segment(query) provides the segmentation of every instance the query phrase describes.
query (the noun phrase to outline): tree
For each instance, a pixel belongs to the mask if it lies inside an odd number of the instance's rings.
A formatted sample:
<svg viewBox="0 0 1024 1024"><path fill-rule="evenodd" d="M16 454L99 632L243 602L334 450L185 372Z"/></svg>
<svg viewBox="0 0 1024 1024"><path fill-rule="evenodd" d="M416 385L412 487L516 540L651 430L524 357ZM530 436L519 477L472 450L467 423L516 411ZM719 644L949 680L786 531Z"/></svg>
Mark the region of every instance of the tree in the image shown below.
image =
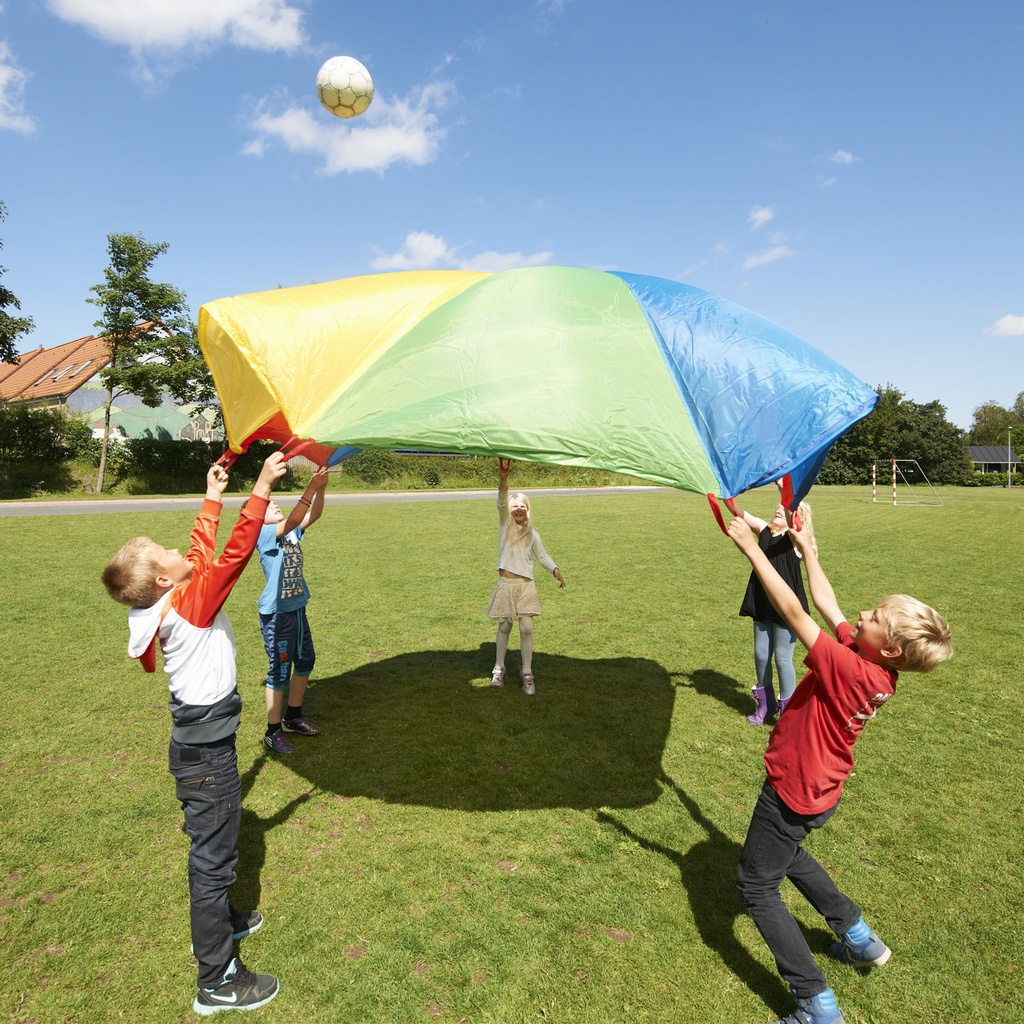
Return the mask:
<svg viewBox="0 0 1024 1024"><path fill-rule="evenodd" d="M7 309L21 310L20 302L10 290L0 284L0 361L13 364L18 362L17 341L23 335L30 333L34 326L33 318L13 316ZM2 201L0 201L0 223L5 219L7 210ZM0 278L7 269L0 265ZM3 242L0 238L0 252L3 248Z"/></svg>
<svg viewBox="0 0 1024 1024"><path fill-rule="evenodd" d="M1014 406L1008 410L994 401L986 402L974 409L972 423L969 433L969 442L974 445L983 445L1006 446L1008 439L1008 433L1011 428L1016 432L1024 423L1024 391L1017 395ZM1024 441L1024 437L1020 437L1019 441Z"/></svg>
<svg viewBox="0 0 1024 1024"><path fill-rule="evenodd" d="M908 400L892 384L875 388L880 396L873 412L857 423L834 444L818 479L823 484L869 483L873 460L915 459L929 480L935 483L965 483L970 479L971 468L961 430L947 420L945 407L936 400L922 405Z"/></svg>
<svg viewBox="0 0 1024 1024"><path fill-rule="evenodd" d="M97 490L102 492L109 444L111 409L116 396L135 394L149 407L159 407L164 392L173 386L180 389L190 372L176 362L183 352L188 365L194 340L194 328L188 315L185 293L169 284L152 282L148 276L153 262L170 247L167 243L147 243L140 234L108 234L109 265L104 272L104 283L91 287L96 297L86 300L102 309L102 318L95 323L108 348L111 362L98 374L107 391Z"/></svg>

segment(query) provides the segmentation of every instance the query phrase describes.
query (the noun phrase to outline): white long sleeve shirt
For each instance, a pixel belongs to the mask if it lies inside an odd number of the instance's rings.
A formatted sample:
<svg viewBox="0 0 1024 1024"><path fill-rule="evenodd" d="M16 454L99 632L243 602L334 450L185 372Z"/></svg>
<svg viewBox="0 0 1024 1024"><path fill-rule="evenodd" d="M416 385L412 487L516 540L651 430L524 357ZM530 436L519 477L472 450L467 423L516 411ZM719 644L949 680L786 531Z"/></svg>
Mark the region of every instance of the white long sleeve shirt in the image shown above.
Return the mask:
<svg viewBox="0 0 1024 1024"><path fill-rule="evenodd" d="M508 507L508 491L499 491L497 502L500 526L499 533L499 551L498 568L532 580L534 576L534 557L549 572L553 573L557 566L555 562L545 550L539 534L536 530L531 529L530 545L511 545L508 538L509 526L512 522Z"/></svg>

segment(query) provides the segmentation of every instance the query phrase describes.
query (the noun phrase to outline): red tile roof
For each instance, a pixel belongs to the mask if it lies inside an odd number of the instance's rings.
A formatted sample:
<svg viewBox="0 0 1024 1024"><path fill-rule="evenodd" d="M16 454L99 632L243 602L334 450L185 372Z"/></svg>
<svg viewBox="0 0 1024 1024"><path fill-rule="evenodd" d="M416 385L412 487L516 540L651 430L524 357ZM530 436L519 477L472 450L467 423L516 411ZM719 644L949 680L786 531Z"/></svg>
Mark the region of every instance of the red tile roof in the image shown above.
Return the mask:
<svg viewBox="0 0 1024 1024"><path fill-rule="evenodd" d="M18 366L4 366L5 374L0 377L0 397L13 401L35 399L68 394L74 391L109 362L109 353L105 342L100 338L90 335L51 349L40 349L20 355Z"/></svg>

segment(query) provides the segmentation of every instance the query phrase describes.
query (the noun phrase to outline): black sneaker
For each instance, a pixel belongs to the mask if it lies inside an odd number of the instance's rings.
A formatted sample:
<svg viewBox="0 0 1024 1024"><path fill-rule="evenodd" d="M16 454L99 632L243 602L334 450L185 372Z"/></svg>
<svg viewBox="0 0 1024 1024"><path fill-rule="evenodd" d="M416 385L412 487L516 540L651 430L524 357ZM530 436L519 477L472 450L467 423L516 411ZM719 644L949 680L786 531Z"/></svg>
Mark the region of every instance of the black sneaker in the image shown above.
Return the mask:
<svg viewBox="0 0 1024 1024"><path fill-rule="evenodd" d="M226 1010L251 1010L269 1003L279 992L278 978L268 974L257 974L247 969L238 958L233 958L221 984L211 988L199 988L193 1007L194 1012L200 1015L207 1015Z"/></svg>
<svg viewBox="0 0 1024 1024"><path fill-rule="evenodd" d="M309 736L318 735L320 732L320 728L309 721L304 715L300 715L293 718L283 718L281 724L284 731Z"/></svg>
<svg viewBox="0 0 1024 1024"><path fill-rule="evenodd" d="M257 911L241 911L230 907L230 918L232 930L232 936L233 940L239 940L253 934L261 928L264 922L262 915Z"/></svg>
<svg viewBox="0 0 1024 1024"><path fill-rule="evenodd" d="M264 734L262 743L271 751L277 754L283 755L292 754L295 750L295 746L285 737L283 730L279 728L269 735Z"/></svg>

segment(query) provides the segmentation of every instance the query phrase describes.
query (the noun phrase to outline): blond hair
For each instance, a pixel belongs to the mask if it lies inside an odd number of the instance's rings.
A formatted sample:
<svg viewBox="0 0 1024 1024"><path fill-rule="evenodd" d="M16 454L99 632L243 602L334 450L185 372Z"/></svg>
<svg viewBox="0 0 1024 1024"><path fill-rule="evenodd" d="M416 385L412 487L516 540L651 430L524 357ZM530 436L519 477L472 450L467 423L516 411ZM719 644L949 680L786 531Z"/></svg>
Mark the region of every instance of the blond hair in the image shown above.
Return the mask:
<svg viewBox="0 0 1024 1024"><path fill-rule="evenodd" d="M531 505L528 496L518 490L508 493L507 500L509 514L505 527L505 544L510 549L516 549L523 545L528 546L532 541ZM515 522L511 515L511 507L514 499L525 505L527 512L526 519L522 525Z"/></svg>
<svg viewBox="0 0 1024 1024"><path fill-rule="evenodd" d="M816 557L818 554L818 547L815 536L813 526L812 511L810 505L806 502L801 502L798 507L798 511L800 518L802 531L806 531L810 539L811 547Z"/></svg>
<svg viewBox="0 0 1024 1024"><path fill-rule="evenodd" d="M800 520L800 530L808 534L813 552L818 556L818 548L813 529L812 511L810 505L805 502L801 502L797 510ZM769 522L769 529L773 536L779 536L787 532L787 528L783 527L777 530L773 528L772 523L774 516L780 508L791 515L795 515L780 501L776 506L772 518Z"/></svg>
<svg viewBox="0 0 1024 1024"><path fill-rule="evenodd" d="M953 655L950 630L942 616L931 607L908 595L898 594L886 597L878 606L884 613L886 621L886 639L890 645L902 647L900 667L907 671L928 672Z"/></svg>
<svg viewBox="0 0 1024 1024"><path fill-rule="evenodd" d="M134 607L150 607L166 592L166 588L157 587L156 580L160 567L156 554L156 544L149 537L136 537L126 543L108 562L101 573L101 580L111 597L117 602Z"/></svg>

